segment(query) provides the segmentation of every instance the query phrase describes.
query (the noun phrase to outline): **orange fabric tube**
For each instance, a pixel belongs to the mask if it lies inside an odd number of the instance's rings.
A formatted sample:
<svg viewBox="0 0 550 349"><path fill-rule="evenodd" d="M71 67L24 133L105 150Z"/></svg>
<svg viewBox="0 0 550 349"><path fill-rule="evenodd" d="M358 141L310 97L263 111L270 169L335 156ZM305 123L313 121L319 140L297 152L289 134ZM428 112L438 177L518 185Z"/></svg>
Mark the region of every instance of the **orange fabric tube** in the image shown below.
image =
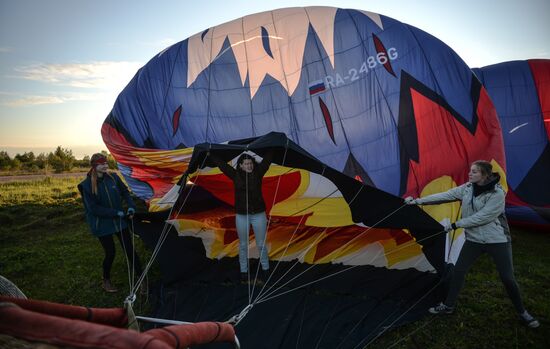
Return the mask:
<svg viewBox="0 0 550 349"><path fill-rule="evenodd" d="M123 328L125 328L128 322L126 312L123 308L91 308L79 306L68 305L37 300L16 298L3 296L0 296L0 302L8 302L16 304L24 309L39 313L72 319L77 319L102 324Z"/></svg>
<svg viewBox="0 0 550 349"><path fill-rule="evenodd" d="M233 326L225 323L213 322L202 322L188 325L175 325L147 331L144 334L150 335L163 341L174 348L185 348L192 345L216 342L234 342L235 334Z"/></svg>

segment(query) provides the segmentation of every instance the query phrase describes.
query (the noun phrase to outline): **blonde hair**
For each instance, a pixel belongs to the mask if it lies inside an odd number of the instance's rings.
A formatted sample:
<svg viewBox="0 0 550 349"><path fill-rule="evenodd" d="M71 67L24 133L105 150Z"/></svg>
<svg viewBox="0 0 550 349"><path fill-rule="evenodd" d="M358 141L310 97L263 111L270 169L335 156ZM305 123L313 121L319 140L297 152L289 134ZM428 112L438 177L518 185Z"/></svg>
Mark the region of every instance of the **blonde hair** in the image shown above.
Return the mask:
<svg viewBox="0 0 550 349"><path fill-rule="evenodd" d="M92 167L91 171L90 169L90 174L92 193L96 196L98 192L97 183L97 178L98 178L96 170L96 163L100 158L106 159L105 155L100 153L97 153L93 154L90 160L90 164Z"/></svg>

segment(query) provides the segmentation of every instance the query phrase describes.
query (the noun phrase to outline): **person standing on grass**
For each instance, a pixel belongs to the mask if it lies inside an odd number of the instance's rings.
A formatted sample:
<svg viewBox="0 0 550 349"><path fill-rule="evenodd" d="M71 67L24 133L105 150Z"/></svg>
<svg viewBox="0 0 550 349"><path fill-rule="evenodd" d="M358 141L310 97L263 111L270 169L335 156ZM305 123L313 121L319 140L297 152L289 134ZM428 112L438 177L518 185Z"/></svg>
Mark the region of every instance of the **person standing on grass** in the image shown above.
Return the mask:
<svg viewBox="0 0 550 349"><path fill-rule="evenodd" d="M239 156L236 168L231 167L225 162L209 153L209 155L219 169L229 178L233 181L235 193L236 228L239 240L239 261L242 282L248 280L248 245L250 224L252 226L259 251L261 267L263 273L267 273L269 269L269 264L268 253L266 243L267 225L266 208L262 193L262 183L263 177L269 168L273 154L272 152L268 152L259 165L251 155L244 153Z"/></svg>
<svg viewBox="0 0 550 349"><path fill-rule="evenodd" d="M501 175L492 172L492 165L488 162L481 159L472 163L469 173L469 181L462 185L443 192L416 199L409 197L405 198L405 203L411 205L421 205L438 204L456 201L461 201L462 218L451 224L449 220L445 225L445 231L449 231L464 228L466 240L462 248L452 276L449 292L445 301L429 309L431 314L449 314L453 312L460 291L464 283L465 275L475 261L481 254L486 253L490 255L495 263L501 279L521 321L529 327L534 328L539 327L539 322L526 311L521 300L519 288L514 276L510 232L504 212L505 208L505 191L498 183Z"/></svg>
<svg viewBox="0 0 550 349"><path fill-rule="evenodd" d="M131 218L135 212L135 206L127 187L116 173L109 173L107 160L104 154L96 153L90 159L91 168L85 180L77 186L83 198L87 222L91 229L92 234L97 237L105 253L103 264L103 289L110 293L118 291L111 281L110 273L115 256L115 247L112 235L116 235L129 261L133 271L140 275L142 271L140 261L134 250L131 237L127 228L126 215ZM123 199L128 207L125 215L123 207Z"/></svg>

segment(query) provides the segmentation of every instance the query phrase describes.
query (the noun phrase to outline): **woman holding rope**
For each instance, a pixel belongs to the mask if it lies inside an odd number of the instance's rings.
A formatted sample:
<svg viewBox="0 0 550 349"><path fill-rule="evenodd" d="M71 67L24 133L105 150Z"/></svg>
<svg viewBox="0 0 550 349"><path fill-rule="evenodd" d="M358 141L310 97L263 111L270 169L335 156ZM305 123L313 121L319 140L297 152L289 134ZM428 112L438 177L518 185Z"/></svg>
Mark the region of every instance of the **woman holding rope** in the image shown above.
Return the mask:
<svg viewBox="0 0 550 349"><path fill-rule="evenodd" d="M511 241L508 224L504 214L505 204L505 191L498 183L501 175L492 172L492 165L488 162L481 159L472 163L469 173L469 181L462 185L443 192L416 199L409 197L405 198L405 203L411 205L420 205L437 204L456 201L461 201L462 218L452 224L449 222L445 224L445 231L449 231L464 228L466 240L462 248L452 276L449 292L444 302L428 310L433 314L452 314L458 295L464 283L465 275L477 258L483 253L487 253L491 256L495 263L501 279L521 321L529 327L534 328L539 327L539 322L527 312L523 305L517 283L514 276L513 269Z"/></svg>
<svg viewBox="0 0 550 349"><path fill-rule="evenodd" d="M260 257L260 261L263 273L267 273L269 269L269 264L268 253L266 243L266 233L267 225L266 208L262 193L262 180L271 163L273 152L268 152L259 165L252 156L246 153L241 154L237 161L236 168L231 167L225 162L209 153L209 155L219 169L234 182L236 222L236 227L239 240L239 260L241 276L242 281L248 281L248 240L250 224L252 225Z"/></svg>
<svg viewBox="0 0 550 349"><path fill-rule="evenodd" d="M126 186L116 173L108 173L108 164L105 155L96 152L91 158L91 168L85 180L78 185L79 190L83 198L86 218L93 235L97 237L105 253L103 264L103 289L110 293L119 291L113 285L110 277L111 269L115 256L115 247L112 235L116 235L130 263L130 267L139 275L142 273L140 261L134 250L131 237L127 227L126 216L131 218L135 212L135 205ZM128 208L125 215L122 200L126 201Z"/></svg>

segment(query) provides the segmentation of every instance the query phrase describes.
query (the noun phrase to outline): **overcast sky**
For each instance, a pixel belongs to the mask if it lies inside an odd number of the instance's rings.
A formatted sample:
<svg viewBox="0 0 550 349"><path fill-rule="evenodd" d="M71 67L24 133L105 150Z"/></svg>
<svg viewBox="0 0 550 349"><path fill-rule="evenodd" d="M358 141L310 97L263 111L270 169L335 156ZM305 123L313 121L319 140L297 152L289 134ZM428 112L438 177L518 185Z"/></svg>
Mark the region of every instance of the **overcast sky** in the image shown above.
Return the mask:
<svg viewBox="0 0 550 349"><path fill-rule="evenodd" d="M200 1L34 0L0 0L0 150L8 150L12 153L32 150L36 152L46 151L58 145L75 150L77 157L105 148L100 135L101 124L111 109L118 94L139 68L157 53L168 46L212 26L253 13L285 7L318 5L360 9L382 14L415 26L439 38L456 51L470 67L479 67L511 60L539 58L550 58L550 0L490 0L434 1L430 0L330 1L272 0L254 1Z"/></svg>

